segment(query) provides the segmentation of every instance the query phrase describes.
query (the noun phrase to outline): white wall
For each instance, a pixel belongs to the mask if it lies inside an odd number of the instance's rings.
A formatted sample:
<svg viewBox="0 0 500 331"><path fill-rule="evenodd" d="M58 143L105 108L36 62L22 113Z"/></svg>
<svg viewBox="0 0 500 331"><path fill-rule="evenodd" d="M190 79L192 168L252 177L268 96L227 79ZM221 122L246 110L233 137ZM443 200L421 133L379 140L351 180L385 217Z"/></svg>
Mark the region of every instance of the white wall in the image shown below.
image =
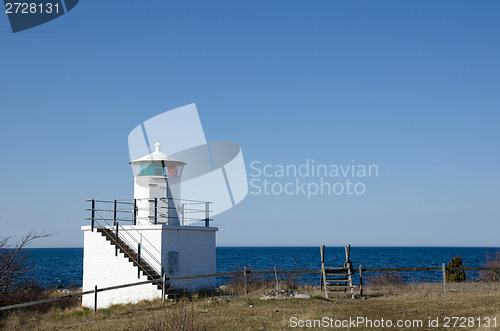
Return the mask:
<svg viewBox="0 0 500 331"><path fill-rule="evenodd" d="M125 237L137 251L136 241L131 239L133 237L140 241L140 233L143 237L142 244L164 267L167 277L207 274L216 273L216 227L187 227L149 224L138 226L125 226L120 235ZM120 252L115 257L115 247L102 234L95 231L91 233L89 225L82 227L84 234L84 258L83 291L92 290L96 284L99 288L138 282L148 279L141 273L141 278L136 277L138 268ZM126 303L134 303L144 300L150 300L161 297L161 292L153 283L108 291L98 293L98 308L104 308L113 304ZM171 287L180 290L196 291L203 288L212 290L216 285L216 277L171 281ZM168 251L178 251L178 271L174 273L169 273L168 266ZM89 308L94 308L94 294L83 296L82 305ZM149 259L152 265L160 271L162 267L150 258Z"/></svg>
<svg viewBox="0 0 500 331"><path fill-rule="evenodd" d="M165 271L169 277L216 273L216 234L217 228L211 227L165 227L163 230L163 247L162 252ZM200 278L183 280L171 281L171 286L175 289L192 291L202 289L213 289L216 285L216 281L215 277L209 277L205 278ZM172 273L168 272L168 251L178 251L178 273Z"/></svg>
<svg viewBox="0 0 500 331"><path fill-rule="evenodd" d="M83 291L93 290L95 285L101 288L138 282L148 280L142 273L139 279L137 269L122 253L118 252L118 256L115 256L115 247L100 233L95 231L91 233L90 226L81 227L84 232L84 255L83 278ZM98 292L97 308L105 308L114 304L127 303L136 303L142 300L151 300L157 298L161 298L161 290L158 290L156 285L150 284L135 286L122 289ZM94 309L94 294L82 296L82 306Z"/></svg>

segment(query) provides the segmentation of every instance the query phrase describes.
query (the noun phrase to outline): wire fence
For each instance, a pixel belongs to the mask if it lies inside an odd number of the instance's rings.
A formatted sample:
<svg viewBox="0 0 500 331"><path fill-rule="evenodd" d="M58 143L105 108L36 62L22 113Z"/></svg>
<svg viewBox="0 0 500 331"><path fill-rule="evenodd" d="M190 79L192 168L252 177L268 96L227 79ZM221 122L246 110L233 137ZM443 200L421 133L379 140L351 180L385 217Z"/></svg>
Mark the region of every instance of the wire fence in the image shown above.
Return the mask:
<svg viewBox="0 0 500 331"><path fill-rule="evenodd" d="M95 286L93 290L67 294L63 296L0 307L0 311L29 307L31 306L50 303L71 298L78 298L84 295L94 295L94 311L97 311L98 293L151 283L162 284L162 300L165 300L165 286L168 281L209 277L243 276L244 296L248 294L247 286L249 275L263 275L267 274L280 275L306 275L321 274L323 270L252 270L244 267L243 270L220 273L172 277L166 277L165 274L160 278L144 281L102 288ZM358 273L359 277L359 284L357 285L362 293L363 279L363 275L367 273L394 272L410 272L433 271L442 271L444 293L446 291L446 271L491 271L496 273L500 273L500 268L492 267L448 267L443 263L442 267L422 267L400 268L364 268L360 265L358 269L354 268L351 273L355 274ZM321 279L318 277L318 284Z"/></svg>

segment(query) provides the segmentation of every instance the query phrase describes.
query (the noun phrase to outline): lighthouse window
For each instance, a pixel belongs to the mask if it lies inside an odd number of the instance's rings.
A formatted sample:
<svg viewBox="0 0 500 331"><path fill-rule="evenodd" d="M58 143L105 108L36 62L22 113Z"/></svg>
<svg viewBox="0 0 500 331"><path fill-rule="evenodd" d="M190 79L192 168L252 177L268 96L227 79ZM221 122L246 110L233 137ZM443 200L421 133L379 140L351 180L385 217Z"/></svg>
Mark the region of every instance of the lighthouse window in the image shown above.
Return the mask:
<svg viewBox="0 0 500 331"><path fill-rule="evenodd" d="M170 166L172 167L168 167L168 176L177 177L177 167L175 166Z"/></svg>
<svg viewBox="0 0 500 331"><path fill-rule="evenodd" d="M140 176L159 176L163 175L163 168L161 162L147 162L149 163L141 164L140 169Z"/></svg>

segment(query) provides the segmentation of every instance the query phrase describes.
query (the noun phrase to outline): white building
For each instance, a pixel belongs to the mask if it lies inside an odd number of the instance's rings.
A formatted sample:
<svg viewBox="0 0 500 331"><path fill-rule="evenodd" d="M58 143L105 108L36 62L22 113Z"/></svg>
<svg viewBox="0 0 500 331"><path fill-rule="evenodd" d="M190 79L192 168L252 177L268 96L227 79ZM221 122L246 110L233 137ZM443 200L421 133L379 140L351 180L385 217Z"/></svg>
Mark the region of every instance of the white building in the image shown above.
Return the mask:
<svg viewBox="0 0 500 331"><path fill-rule="evenodd" d="M84 238L83 291L94 290L95 286L102 288L161 278L163 273L168 277L207 274L216 273L216 234L217 228L209 226L209 203L201 201L185 201L180 199L182 169L187 163L172 158L161 152L161 144L157 141L154 152L131 162L134 172L134 199L127 201L104 201L92 200L91 216L91 225L82 227ZM97 308L104 308L114 304L134 303L162 297L161 282L157 282L107 291L98 292ZM202 289L210 289L215 287L215 277L181 280L169 280L166 291L192 291ZM82 306L94 309L94 294L83 295Z"/></svg>

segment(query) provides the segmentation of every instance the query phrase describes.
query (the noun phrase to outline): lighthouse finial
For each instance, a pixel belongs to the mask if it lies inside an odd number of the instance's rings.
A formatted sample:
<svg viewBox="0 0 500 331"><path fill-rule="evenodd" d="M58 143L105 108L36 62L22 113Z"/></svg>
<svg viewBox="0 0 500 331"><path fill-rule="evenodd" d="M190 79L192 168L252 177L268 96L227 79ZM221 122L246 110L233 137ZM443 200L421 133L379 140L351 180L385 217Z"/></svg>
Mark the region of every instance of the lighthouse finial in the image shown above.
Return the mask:
<svg viewBox="0 0 500 331"><path fill-rule="evenodd" d="M158 140L154 145L155 149L155 152L160 152L160 149L162 145Z"/></svg>

